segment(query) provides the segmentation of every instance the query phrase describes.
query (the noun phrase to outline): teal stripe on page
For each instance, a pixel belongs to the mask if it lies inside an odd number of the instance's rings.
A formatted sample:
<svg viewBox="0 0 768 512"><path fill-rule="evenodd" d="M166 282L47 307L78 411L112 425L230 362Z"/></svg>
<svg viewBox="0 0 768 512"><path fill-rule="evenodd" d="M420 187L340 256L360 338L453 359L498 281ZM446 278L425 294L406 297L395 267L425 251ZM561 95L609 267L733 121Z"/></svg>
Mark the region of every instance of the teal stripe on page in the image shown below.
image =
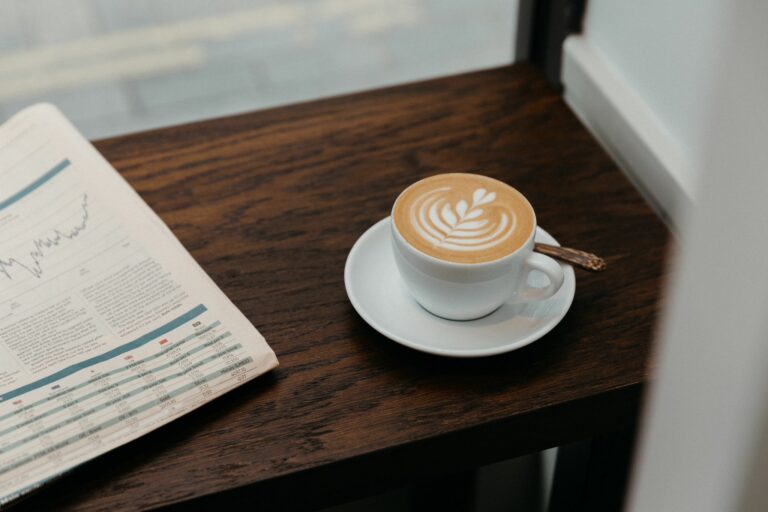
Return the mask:
<svg viewBox="0 0 768 512"><path fill-rule="evenodd" d="M103 362L146 344L188 322L208 310L204 305L200 304L182 315L134 340L102 354L85 360L65 368L48 376L15 389L0 396L0 403L30 391L50 384L62 378L66 377L86 368Z"/></svg>
<svg viewBox="0 0 768 512"><path fill-rule="evenodd" d="M0 202L0 210L4 209L18 201L44 184L49 180L65 169L70 165L70 161L67 158L59 163L39 178L21 190L17 192L8 198Z"/></svg>

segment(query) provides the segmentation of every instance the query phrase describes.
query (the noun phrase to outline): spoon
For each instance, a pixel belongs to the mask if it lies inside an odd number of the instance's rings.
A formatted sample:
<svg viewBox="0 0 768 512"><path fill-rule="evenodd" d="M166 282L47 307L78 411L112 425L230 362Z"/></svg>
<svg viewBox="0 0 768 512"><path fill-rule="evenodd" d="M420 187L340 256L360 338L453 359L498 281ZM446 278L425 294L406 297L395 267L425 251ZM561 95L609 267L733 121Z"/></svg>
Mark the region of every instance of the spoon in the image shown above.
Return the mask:
<svg viewBox="0 0 768 512"><path fill-rule="evenodd" d="M539 243L535 243L534 249L535 251L565 262L570 263L590 271L597 272L606 270L606 261L594 254L571 248Z"/></svg>

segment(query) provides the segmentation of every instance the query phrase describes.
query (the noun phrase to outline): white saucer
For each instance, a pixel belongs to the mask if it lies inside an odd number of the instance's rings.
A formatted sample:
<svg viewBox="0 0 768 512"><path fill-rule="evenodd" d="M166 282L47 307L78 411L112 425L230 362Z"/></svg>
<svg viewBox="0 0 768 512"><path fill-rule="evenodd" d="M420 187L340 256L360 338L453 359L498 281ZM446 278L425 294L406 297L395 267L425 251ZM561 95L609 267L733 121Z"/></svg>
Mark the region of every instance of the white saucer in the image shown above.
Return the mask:
<svg viewBox="0 0 768 512"><path fill-rule="evenodd" d="M386 217L368 229L357 241L348 255L345 268L345 285L348 296L354 308L369 325L385 336L401 344L420 351L449 357L479 357L499 354L517 349L536 341L555 327L569 310L575 293L575 276L571 265L562 264L566 278L561 288L553 297L546 300L523 304L505 304L488 316L472 321L451 321L430 314L413 299L401 281L393 256L390 238L390 218ZM539 227L535 237L537 242L559 245L553 237ZM546 277L535 270L528 278L533 286L546 285Z"/></svg>

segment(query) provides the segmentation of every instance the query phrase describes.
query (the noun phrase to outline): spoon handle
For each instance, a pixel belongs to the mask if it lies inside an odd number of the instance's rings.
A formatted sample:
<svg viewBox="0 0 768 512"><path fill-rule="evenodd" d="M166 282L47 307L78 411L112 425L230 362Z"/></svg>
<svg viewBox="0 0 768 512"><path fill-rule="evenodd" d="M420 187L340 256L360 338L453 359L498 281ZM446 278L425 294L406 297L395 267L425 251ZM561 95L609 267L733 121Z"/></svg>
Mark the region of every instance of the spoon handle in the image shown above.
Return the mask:
<svg viewBox="0 0 768 512"><path fill-rule="evenodd" d="M571 248L555 246L547 244L535 243L534 251L549 256L594 272L598 272L606 270L606 261L594 254Z"/></svg>

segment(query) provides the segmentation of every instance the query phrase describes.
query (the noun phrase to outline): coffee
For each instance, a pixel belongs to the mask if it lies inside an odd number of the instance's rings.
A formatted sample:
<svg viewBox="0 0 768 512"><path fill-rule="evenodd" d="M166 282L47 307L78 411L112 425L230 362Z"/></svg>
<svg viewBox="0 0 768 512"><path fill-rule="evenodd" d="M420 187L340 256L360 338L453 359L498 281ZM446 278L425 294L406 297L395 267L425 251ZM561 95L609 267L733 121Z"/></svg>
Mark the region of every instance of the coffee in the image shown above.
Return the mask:
<svg viewBox="0 0 768 512"><path fill-rule="evenodd" d="M402 192L393 206L393 221L398 231L407 242L421 252L439 259L457 263L481 263L497 260L514 252L529 240L535 225L534 211L524 196L511 186L494 179L480 175L460 173L452 173L433 176L414 183Z"/></svg>

